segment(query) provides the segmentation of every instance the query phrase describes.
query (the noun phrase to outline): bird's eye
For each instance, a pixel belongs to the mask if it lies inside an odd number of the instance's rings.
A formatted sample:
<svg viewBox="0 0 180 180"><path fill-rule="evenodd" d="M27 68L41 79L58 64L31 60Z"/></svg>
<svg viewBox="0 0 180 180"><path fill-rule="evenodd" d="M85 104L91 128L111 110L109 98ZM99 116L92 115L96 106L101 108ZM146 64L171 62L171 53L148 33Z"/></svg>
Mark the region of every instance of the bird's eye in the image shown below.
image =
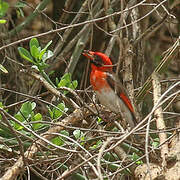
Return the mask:
<svg viewBox="0 0 180 180"><path fill-rule="evenodd" d="M92 63L98 67L100 67L104 65L104 63L101 57L97 55L94 55L94 59L93 59Z"/></svg>

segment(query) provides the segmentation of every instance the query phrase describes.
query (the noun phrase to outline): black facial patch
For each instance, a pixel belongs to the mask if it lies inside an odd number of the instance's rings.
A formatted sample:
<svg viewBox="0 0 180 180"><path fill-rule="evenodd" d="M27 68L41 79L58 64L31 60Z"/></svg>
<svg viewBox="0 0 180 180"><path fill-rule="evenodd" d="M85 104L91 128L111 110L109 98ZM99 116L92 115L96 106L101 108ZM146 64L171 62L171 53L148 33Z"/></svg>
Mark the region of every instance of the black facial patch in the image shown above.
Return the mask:
<svg viewBox="0 0 180 180"><path fill-rule="evenodd" d="M100 67L104 65L104 63L101 57L97 55L94 55L94 59L90 62L93 63L95 66Z"/></svg>

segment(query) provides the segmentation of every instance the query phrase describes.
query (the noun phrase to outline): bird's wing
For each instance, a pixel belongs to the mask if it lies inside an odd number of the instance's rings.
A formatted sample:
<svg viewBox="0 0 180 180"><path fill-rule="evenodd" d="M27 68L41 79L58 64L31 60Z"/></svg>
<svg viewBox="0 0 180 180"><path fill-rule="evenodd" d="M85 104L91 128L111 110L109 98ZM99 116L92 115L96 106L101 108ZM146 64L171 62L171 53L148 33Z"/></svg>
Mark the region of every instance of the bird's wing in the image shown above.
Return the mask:
<svg viewBox="0 0 180 180"><path fill-rule="evenodd" d="M106 72L107 77L107 81L110 86L115 92L122 100L126 106L127 106L131 113L135 122L136 125L137 123L137 121L135 117L134 110L132 106L131 102L127 93L124 87L120 81L116 74L112 73Z"/></svg>

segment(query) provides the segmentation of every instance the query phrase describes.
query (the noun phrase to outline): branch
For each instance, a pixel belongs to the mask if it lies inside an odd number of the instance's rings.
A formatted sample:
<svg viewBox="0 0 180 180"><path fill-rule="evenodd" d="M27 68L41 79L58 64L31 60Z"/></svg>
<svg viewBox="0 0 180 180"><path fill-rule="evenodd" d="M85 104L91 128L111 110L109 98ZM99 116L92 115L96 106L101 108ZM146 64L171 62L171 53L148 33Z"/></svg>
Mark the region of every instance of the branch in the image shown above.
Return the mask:
<svg viewBox="0 0 180 180"><path fill-rule="evenodd" d="M60 122L56 123L56 126L53 127L49 129L46 133L46 135L42 134L40 135L41 139L38 140L32 144L25 153L24 156L25 159L32 159L35 154L38 150L38 144L42 145L46 145L48 142L50 140L55 137L54 133L58 133L66 127L63 126L74 125L82 121L84 118L85 117L89 116L91 113L88 111L87 110L83 111L80 109L76 109L74 112ZM22 155L16 162L0 179L1 180L9 180L16 179L16 178L24 168L24 166L25 166ZM12 118L14 119L11 115L4 110L2 109L0 109L5 115L10 117L12 120Z"/></svg>
<svg viewBox="0 0 180 180"><path fill-rule="evenodd" d="M166 160L168 153L168 144L166 143L163 142L165 142L167 138L167 136L165 132L161 132L163 133L159 133L159 137L160 143L161 144L164 143L163 145L161 147L162 166L165 167L167 165ZM154 93L153 92L154 98L154 104L155 106L158 101L161 95L161 87L159 79L157 73L153 73L152 77L153 81L152 80L153 85L153 89ZM166 129L165 123L163 117L163 113L162 106L159 107L159 108L154 111L154 113L156 120L156 125L158 130L162 131Z"/></svg>
<svg viewBox="0 0 180 180"><path fill-rule="evenodd" d="M170 62L175 58L179 51L177 50L179 50L180 42L179 43L180 39L180 36L179 36L176 41L171 48L170 48L166 51L166 55L164 57L161 61L160 63L155 69L152 74L154 73L155 72L161 73L165 67L167 67ZM151 87L152 79L152 75L146 80L146 81L141 89L136 95L136 100L137 102L135 103L139 104L145 96L147 92L148 92Z"/></svg>
<svg viewBox="0 0 180 180"><path fill-rule="evenodd" d="M1 47L0 46L0 51L1 51L6 48L12 46L16 45L23 42L28 41L33 38L37 38L40 37L54 33L56 33L67 29L76 27L91 23L92 23L104 20L113 16L119 15L132 9L141 5L145 1L143 1L139 3L122 11L116 12L112 14L98 18L90 20L89 20L82 22L70 25L60 28L53 30L48 31L43 33L40 33L36 35L30 36L26 38L15 41L16 42L8 43L8 44Z"/></svg>
<svg viewBox="0 0 180 180"><path fill-rule="evenodd" d="M42 76L32 71L24 70L20 71L24 73L25 73L31 76L40 82L46 87L49 92L50 92L55 96L60 98L66 102L67 103L71 105L75 108L79 108L79 106L71 99L69 99L63 94L55 88L50 85Z"/></svg>

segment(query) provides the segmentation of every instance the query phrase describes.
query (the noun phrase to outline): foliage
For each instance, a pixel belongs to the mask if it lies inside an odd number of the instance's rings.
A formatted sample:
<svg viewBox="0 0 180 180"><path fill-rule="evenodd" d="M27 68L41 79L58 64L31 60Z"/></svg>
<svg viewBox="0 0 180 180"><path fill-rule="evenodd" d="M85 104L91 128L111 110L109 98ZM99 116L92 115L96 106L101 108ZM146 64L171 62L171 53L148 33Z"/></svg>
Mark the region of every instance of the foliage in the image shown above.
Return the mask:
<svg viewBox="0 0 180 180"><path fill-rule="evenodd" d="M8 72L4 66L0 64L0 70L5 73L9 73Z"/></svg>
<svg viewBox="0 0 180 180"><path fill-rule="evenodd" d="M68 111L68 108L64 106L66 105L63 103L59 103L58 105L52 108L52 109L48 107L48 110L51 118L53 119L57 119L61 117L62 115Z"/></svg>
<svg viewBox="0 0 180 180"><path fill-rule="evenodd" d="M26 5L26 3L22 1L17 1L19 2L16 2L15 6L18 17L24 17L24 14L23 9Z"/></svg>
<svg viewBox="0 0 180 180"><path fill-rule="evenodd" d="M0 18L4 17L6 14L8 10L9 6L10 5L6 2L2 0L0 0Z"/></svg>
<svg viewBox="0 0 180 180"><path fill-rule="evenodd" d="M9 5L8 3L2 0L0 0L0 24L1 26L1 24L5 24L7 21L5 19L1 19L2 18L6 15L7 11L8 11Z"/></svg>
<svg viewBox="0 0 180 180"><path fill-rule="evenodd" d="M67 73L62 76L60 82L57 77L56 79L56 83L58 88L63 87L67 87L73 90L75 90L76 89L78 85L78 81L77 80L73 80L72 82L71 74L69 73ZM64 91L64 95L66 95L68 92L69 91Z"/></svg>
<svg viewBox="0 0 180 180"><path fill-rule="evenodd" d="M48 64L46 64L47 59L51 58L53 56L53 52L49 50L46 49L51 45L52 41L48 42L47 45L43 48L41 48L37 39L36 38L32 38L30 41L29 45L30 49L30 52L24 48L22 47L18 47L19 54L20 54L22 58L32 63L37 70L41 71L48 67Z"/></svg>

